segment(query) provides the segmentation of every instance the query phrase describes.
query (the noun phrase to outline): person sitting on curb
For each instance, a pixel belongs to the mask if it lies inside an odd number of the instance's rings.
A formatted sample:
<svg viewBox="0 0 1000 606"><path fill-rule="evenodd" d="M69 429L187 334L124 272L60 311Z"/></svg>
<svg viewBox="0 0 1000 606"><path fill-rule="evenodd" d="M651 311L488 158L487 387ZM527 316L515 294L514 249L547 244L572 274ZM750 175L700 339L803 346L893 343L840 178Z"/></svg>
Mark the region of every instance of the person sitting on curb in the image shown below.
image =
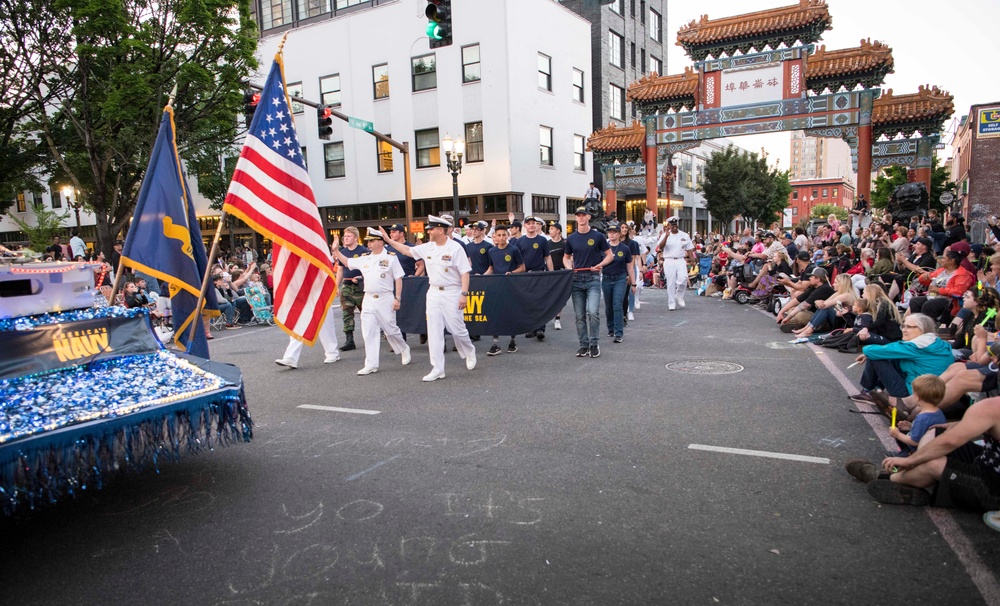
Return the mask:
<svg viewBox="0 0 1000 606"><path fill-rule="evenodd" d="M898 456L906 457L915 452L923 435L933 426L946 423L946 418L938 407L944 396L945 384L940 378L934 375L925 374L919 376L913 380L912 387L913 393L911 397L914 405L919 411L912 422L908 433L903 433L898 426L890 427L889 435L896 440L901 449Z"/></svg>
<svg viewBox="0 0 1000 606"><path fill-rule="evenodd" d="M809 276L809 288L797 297L793 296L785 306L778 313L777 322L780 326L780 330L785 333L790 333L797 329L803 328L811 319L818 308L815 302L826 300L835 294L834 288L830 285L827 271L821 268L815 268Z"/></svg>
<svg viewBox="0 0 1000 606"><path fill-rule="evenodd" d="M933 427L924 434L915 453L907 457L887 457L882 462L883 473L879 473L875 464L867 461L854 460L847 462L847 471L854 477L868 484L868 492L879 502L885 504L933 505L939 507L954 507L981 512L1000 509L1000 396L979 401L970 407L961 421ZM982 445L976 443L980 438L984 439Z"/></svg>

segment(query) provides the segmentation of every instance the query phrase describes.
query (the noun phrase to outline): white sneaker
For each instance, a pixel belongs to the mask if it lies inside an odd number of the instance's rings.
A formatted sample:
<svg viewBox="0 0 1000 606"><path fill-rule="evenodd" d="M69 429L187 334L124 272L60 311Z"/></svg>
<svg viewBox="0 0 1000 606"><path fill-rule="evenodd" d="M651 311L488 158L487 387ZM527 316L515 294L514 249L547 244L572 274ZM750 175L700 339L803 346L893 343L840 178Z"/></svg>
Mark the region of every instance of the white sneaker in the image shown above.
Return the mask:
<svg viewBox="0 0 1000 606"><path fill-rule="evenodd" d="M275 360L275 363L282 366L293 369L297 369L297 362L294 360L286 358Z"/></svg>
<svg viewBox="0 0 1000 606"><path fill-rule="evenodd" d="M327 354L324 361L324 364L330 364L338 362L340 359L339 353L333 355Z"/></svg>
<svg viewBox="0 0 1000 606"><path fill-rule="evenodd" d="M425 382L431 382L436 380L445 378L445 373L443 372L432 371L430 374L424 376L422 380Z"/></svg>
<svg viewBox="0 0 1000 606"><path fill-rule="evenodd" d="M561 330L562 327L560 319L555 319L554 322L554 329L557 330Z"/></svg>
<svg viewBox="0 0 1000 606"><path fill-rule="evenodd" d="M634 316L633 312L628 312L627 317L628 321L634 321Z"/></svg>
<svg viewBox="0 0 1000 606"><path fill-rule="evenodd" d="M468 370L472 370L476 367L477 361L476 355L473 350L466 358L466 365Z"/></svg>
<svg viewBox="0 0 1000 606"><path fill-rule="evenodd" d="M637 299L635 299L634 309L637 310L639 310L641 306L640 301Z"/></svg>
<svg viewBox="0 0 1000 606"><path fill-rule="evenodd" d="M683 298L678 298L676 301L677 306L681 308L683 308L686 306L685 302Z"/></svg>
<svg viewBox="0 0 1000 606"><path fill-rule="evenodd" d="M357 375L362 376L372 374L378 372L378 367L372 367L366 366L357 372Z"/></svg>
<svg viewBox="0 0 1000 606"><path fill-rule="evenodd" d="M409 346L405 346L407 347L401 353L401 361L402 365L406 365L410 364L411 360L411 351Z"/></svg>
<svg viewBox="0 0 1000 606"><path fill-rule="evenodd" d="M668 310L670 311L674 311L676 309L675 306L668 306Z"/></svg>

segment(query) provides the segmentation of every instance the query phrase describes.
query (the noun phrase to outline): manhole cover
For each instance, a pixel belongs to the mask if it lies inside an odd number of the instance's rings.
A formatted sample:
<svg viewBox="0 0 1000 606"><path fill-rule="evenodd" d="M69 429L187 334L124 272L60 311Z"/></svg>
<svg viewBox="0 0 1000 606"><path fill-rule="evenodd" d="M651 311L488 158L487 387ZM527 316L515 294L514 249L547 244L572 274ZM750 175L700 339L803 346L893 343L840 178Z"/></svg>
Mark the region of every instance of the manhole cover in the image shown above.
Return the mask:
<svg viewBox="0 0 1000 606"><path fill-rule="evenodd" d="M738 364L726 362L707 360L684 360L672 362L666 364L666 369L677 372L692 374L712 375L731 374L743 371L744 367Z"/></svg>

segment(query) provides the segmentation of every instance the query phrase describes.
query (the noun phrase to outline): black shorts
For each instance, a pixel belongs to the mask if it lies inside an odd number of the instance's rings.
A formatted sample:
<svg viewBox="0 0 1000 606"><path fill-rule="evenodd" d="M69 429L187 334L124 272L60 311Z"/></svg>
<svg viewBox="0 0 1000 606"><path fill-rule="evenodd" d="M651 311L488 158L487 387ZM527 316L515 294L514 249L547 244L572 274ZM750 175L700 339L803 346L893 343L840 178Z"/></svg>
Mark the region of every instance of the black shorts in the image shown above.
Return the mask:
<svg viewBox="0 0 1000 606"><path fill-rule="evenodd" d="M975 464L984 448L971 442L960 447L948 455L941 479L935 489L932 505L938 507L951 507L981 512L1000 509L1000 475L991 469Z"/></svg>

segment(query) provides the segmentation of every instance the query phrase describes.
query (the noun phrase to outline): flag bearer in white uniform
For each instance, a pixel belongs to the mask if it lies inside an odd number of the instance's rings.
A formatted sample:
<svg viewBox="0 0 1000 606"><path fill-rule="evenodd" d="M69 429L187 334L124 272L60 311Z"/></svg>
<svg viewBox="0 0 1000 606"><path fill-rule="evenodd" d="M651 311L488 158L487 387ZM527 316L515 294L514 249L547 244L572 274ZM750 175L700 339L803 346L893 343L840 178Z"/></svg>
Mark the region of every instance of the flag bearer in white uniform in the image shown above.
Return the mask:
<svg viewBox="0 0 1000 606"><path fill-rule="evenodd" d="M432 366L431 372L422 378L427 383L445 377L444 332L446 328L453 336L456 348L470 371L476 367L476 354L464 321L464 312L467 302L471 265L463 246L457 241L448 237L447 230L453 226L450 221L431 215L428 219L426 228L431 242L411 247L392 241L384 230L380 228L381 236L399 253L423 261L429 280L429 287L426 299L426 316L429 354Z"/></svg>
<svg viewBox="0 0 1000 606"><path fill-rule="evenodd" d="M668 228L656 246L657 251L663 250L663 267L666 287L668 292L668 310L674 310L678 307L685 308L684 295L687 285L687 268L686 257L694 257L694 246L689 234L678 230L678 217L669 217L666 222Z"/></svg>
<svg viewBox="0 0 1000 606"><path fill-rule="evenodd" d="M396 324L396 312L401 304L402 280L404 272L396 256L387 254L380 232L369 227L365 242L371 245L369 253L356 258L348 258L339 252L339 237L334 235L332 249L339 262L351 270L360 270L363 277L364 295L361 317L361 326L365 347L365 365L357 374L362 376L377 372L379 368L380 330L384 333L393 352L401 355L402 365L408 365L411 359L410 350Z"/></svg>
<svg viewBox="0 0 1000 606"><path fill-rule="evenodd" d="M331 298L331 305L328 309L325 319L319 331L318 338L325 352L324 364L331 364L340 360L340 355L334 321L335 314L340 310L338 305L334 304ZM282 358L275 360L277 365L295 370L304 344L294 337L289 337L289 343Z"/></svg>

